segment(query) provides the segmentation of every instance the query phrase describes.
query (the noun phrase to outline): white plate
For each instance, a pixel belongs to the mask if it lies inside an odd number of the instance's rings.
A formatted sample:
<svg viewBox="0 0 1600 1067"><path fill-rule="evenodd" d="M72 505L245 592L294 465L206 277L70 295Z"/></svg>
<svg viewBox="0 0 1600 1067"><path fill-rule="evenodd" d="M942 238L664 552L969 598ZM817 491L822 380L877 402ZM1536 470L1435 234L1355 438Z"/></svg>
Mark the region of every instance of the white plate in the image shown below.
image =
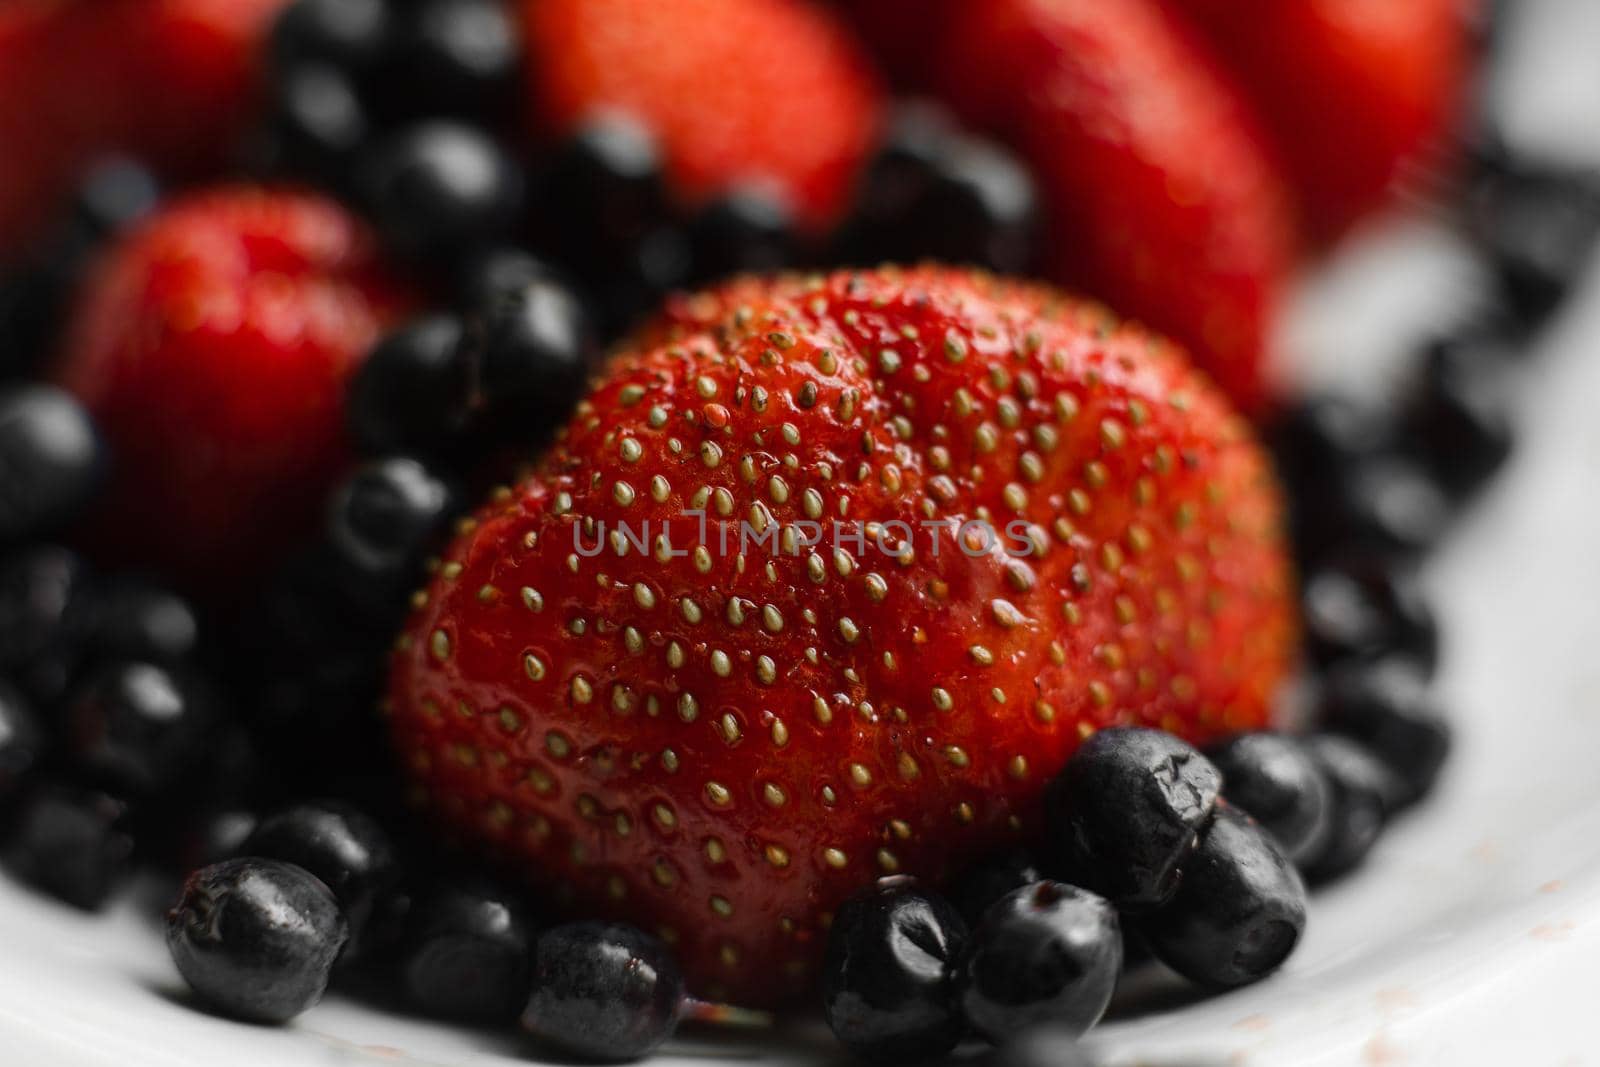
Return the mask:
<svg viewBox="0 0 1600 1067"><path fill-rule="evenodd" d="M1214 999L1190 1000L1176 984L1125 997L1122 1014L1096 1031L1091 1043L1108 1065L1363 1065L1580 1064L1595 1061L1593 963L1600 955L1600 486L1600 275L1596 275L1529 364L1516 459L1433 564L1429 578L1448 631L1441 686L1459 722L1459 750L1435 799L1392 831L1360 874L1314 898L1308 937L1284 973L1259 986ZM152 902L130 900L106 916L87 919L0 879L0 1063L9 1067L211 1067L223 1063L255 1065L377 1064L449 1067L525 1064L531 1052L513 1034L467 1031L378 1013L335 997L283 1030L243 1026L193 1010L161 944ZM1296 349L1313 352L1309 375L1386 382L1384 368L1354 368L1353 354L1378 362L1460 282L1460 262L1437 232L1411 226L1349 251L1314 283L1289 333ZM1503 105L1531 138L1560 139L1576 128L1558 109L1575 103L1572 72L1592 78L1592 42L1600 39L1600 5L1590 0L1527 0L1533 28L1520 42L1524 70ZM812 1020L758 1037L694 1033L675 1041L662 1066L732 1062L817 1065L842 1059ZM1586 83L1590 116L1600 114L1600 83ZM1591 122L1588 148L1600 153Z"/></svg>

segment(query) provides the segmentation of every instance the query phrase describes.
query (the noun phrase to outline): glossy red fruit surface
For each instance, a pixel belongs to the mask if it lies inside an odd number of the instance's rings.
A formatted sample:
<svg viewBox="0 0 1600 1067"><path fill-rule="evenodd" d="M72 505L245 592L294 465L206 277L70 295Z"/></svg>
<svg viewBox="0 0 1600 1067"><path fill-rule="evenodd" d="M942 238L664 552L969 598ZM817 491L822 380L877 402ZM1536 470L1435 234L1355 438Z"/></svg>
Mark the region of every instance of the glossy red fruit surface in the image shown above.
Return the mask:
<svg viewBox="0 0 1600 1067"><path fill-rule="evenodd" d="M446 552L403 634L391 676L390 711L397 746L425 807L582 913L630 918L674 942L697 991L749 1003L776 1002L808 990L833 907L877 875L901 871L933 878L1035 825L1044 786L1084 736L1109 723L1153 723L1196 739L1265 724L1272 696L1295 655L1295 620L1278 491L1250 428L1174 345L1049 288L931 267L740 282L677 302L614 360L549 454L522 484L497 492Z"/></svg>

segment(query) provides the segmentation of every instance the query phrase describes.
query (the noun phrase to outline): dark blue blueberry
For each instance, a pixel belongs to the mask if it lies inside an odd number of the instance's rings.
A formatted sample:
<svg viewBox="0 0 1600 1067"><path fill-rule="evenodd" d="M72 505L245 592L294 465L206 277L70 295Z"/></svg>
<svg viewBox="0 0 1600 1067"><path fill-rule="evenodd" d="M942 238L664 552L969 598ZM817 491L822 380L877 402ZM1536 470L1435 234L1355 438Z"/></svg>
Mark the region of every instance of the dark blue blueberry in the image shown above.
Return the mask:
<svg viewBox="0 0 1600 1067"><path fill-rule="evenodd" d="M305 62L282 72L274 81L268 124L270 169L323 184L340 192L347 192L353 159L370 135L368 116L354 84L346 73L327 63Z"/></svg>
<svg viewBox="0 0 1600 1067"><path fill-rule="evenodd" d="M325 801L297 805L264 818L241 849L242 854L280 860L306 869L329 887L348 920L351 940L357 943L379 897L398 881L400 873L398 860L388 833L373 818L344 803Z"/></svg>
<svg viewBox="0 0 1600 1067"><path fill-rule="evenodd" d="M1044 877L1033 858L1022 849L1011 849L986 857L966 870L946 887L946 896L960 913L969 928L975 927L992 905L1016 890L1043 881Z"/></svg>
<svg viewBox="0 0 1600 1067"><path fill-rule="evenodd" d="M1335 510L1324 529L1310 532L1314 541L1321 535L1332 545L1413 557L1434 547L1442 538L1453 516L1452 502L1438 481L1418 462L1399 455L1387 455L1366 461L1346 471L1336 484Z"/></svg>
<svg viewBox="0 0 1600 1067"><path fill-rule="evenodd" d="M247 1020L268 1023L285 1023L317 1004L327 987L332 967L348 937L348 924L330 890L310 873L290 863L254 857L226 861L194 872L186 881L180 900L166 916L166 943L179 972L200 999L218 1011Z"/></svg>
<svg viewBox="0 0 1600 1067"><path fill-rule="evenodd" d="M904 877L885 879L844 903L837 911L831 927L822 969L822 1001L825 1018L837 1039L858 1057L885 1062L909 1063L942 1055L954 1047L965 1029L953 997L951 975L967 944L967 927L951 903Z"/></svg>
<svg viewBox="0 0 1600 1067"><path fill-rule="evenodd" d="M379 67L373 101L386 118L454 117L493 125L508 117L513 108L520 60L520 41L512 10L500 0L422 0L405 5L394 21Z"/></svg>
<svg viewBox="0 0 1600 1067"><path fill-rule="evenodd" d="M1355 739L1394 771L1400 785L1399 802L1402 806L1416 802L1432 790L1451 748L1451 728L1429 694L1426 679L1406 662L1385 661L1371 664L1349 664L1330 671L1321 679L1318 720L1323 729Z"/></svg>
<svg viewBox="0 0 1600 1067"><path fill-rule="evenodd" d="M514 441L537 442L551 435L565 420L582 395L597 348L582 303L571 290L553 278L538 278L496 292L472 312L466 355L475 383L479 419L490 431Z"/></svg>
<svg viewBox="0 0 1600 1067"><path fill-rule="evenodd" d="M1056 882L1042 882L1013 891L990 908L973 932L954 978L960 1007L969 1025L992 1042L999 1043L1029 1026L1049 1022L1063 1025L1080 1036L1099 1021L1109 1004L1122 968L1122 936L1116 912L1105 899L1076 887Z"/></svg>
<svg viewBox="0 0 1600 1067"><path fill-rule="evenodd" d="M462 430L466 417L469 388L468 364L462 349L463 329L460 319L447 315L432 315L412 321L387 335L373 349L352 379L346 415L357 447L374 456L408 449L436 455Z"/></svg>
<svg viewBox="0 0 1600 1067"><path fill-rule="evenodd" d="M0 380L6 381L31 377L52 352L71 284L72 273L60 265L29 262L0 270Z"/></svg>
<svg viewBox="0 0 1600 1067"><path fill-rule="evenodd" d="M0 392L0 543L13 543L50 533L74 518L90 499L102 475L105 462L102 445L90 416L72 396L49 385L28 385Z"/></svg>
<svg viewBox="0 0 1600 1067"><path fill-rule="evenodd" d="M1195 853L1185 864L1181 885L1170 903L1141 920L1141 932L1159 959L1180 974L1202 985L1230 988L1258 981L1277 969L1295 949L1306 923L1306 892L1299 873L1271 836L1240 810L1222 804Z"/></svg>
<svg viewBox="0 0 1600 1067"><path fill-rule="evenodd" d="M502 889L485 885L462 885L440 889L413 903L400 947L400 967L406 992L414 1005L428 1014L450 1018L496 1021L515 1019L527 1000L530 986L531 928L520 902Z"/></svg>
<svg viewBox="0 0 1600 1067"><path fill-rule="evenodd" d="M10 800L27 780L44 751L45 739L43 732L26 697L8 683L0 682L0 806Z"/></svg>
<svg viewBox="0 0 1600 1067"><path fill-rule="evenodd" d="M72 206L68 225L79 230L86 245L111 237L149 215L158 205L162 192L159 181L150 170L135 160L121 157L111 157L100 161L90 168L79 184Z"/></svg>
<svg viewBox="0 0 1600 1067"><path fill-rule="evenodd" d="M650 130L624 114L606 111L575 131L555 152L541 173L537 203L559 205L560 209L543 212L540 222L549 229L547 237L559 257L587 280L595 280L670 219L660 153Z"/></svg>
<svg viewBox="0 0 1600 1067"><path fill-rule="evenodd" d="M1312 884L1324 883L1342 876L1361 864L1381 836L1390 815L1398 807L1403 788L1394 772L1366 748L1354 740L1334 734L1317 734L1306 739L1308 749L1321 767L1333 789L1333 830L1320 855L1312 856L1301 866Z"/></svg>
<svg viewBox="0 0 1600 1067"><path fill-rule="evenodd" d="M561 280L561 273L556 267L530 252L514 246L501 246L486 251L465 264L458 278L455 292L461 306L470 309L480 309L492 306L501 299L536 281Z"/></svg>
<svg viewBox="0 0 1600 1067"><path fill-rule="evenodd" d="M255 813L247 808L228 806L208 809L187 816L159 856L168 869L185 875L198 869L238 857L243 846L258 825L259 820Z"/></svg>
<svg viewBox="0 0 1600 1067"><path fill-rule="evenodd" d="M740 273L774 272L790 266L796 261L798 249L791 211L782 193L758 182L736 188L706 205L689 225L688 232L693 278L698 281L709 281Z"/></svg>
<svg viewBox="0 0 1600 1067"><path fill-rule="evenodd" d="M1383 658L1404 658L1429 675L1437 666L1440 638L1437 621L1422 593L1413 568L1373 553L1341 555L1308 571L1303 581L1301 601L1305 637L1309 653L1322 667L1349 661L1367 661Z"/></svg>
<svg viewBox="0 0 1600 1067"><path fill-rule="evenodd" d="M448 269L494 243L513 227L523 196L521 172L489 136L470 127L446 121L429 121L402 131L380 142L364 165L361 177L364 199L382 237L394 251L429 269Z"/></svg>
<svg viewBox="0 0 1600 1067"><path fill-rule="evenodd" d="M200 625L194 606L169 588L136 578L120 577L106 581L94 590L85 607L84 644L90 654L101 659L143 660L168 665L175 665L194 660L200 645Z"/></svg>
<svg viewBox="0 0 1600 1067"><path fill-rule="evenodd" d="M662 942L627 925L583 922L554 927L541 933L535 941L530 995L521 1017L523 1027L534 1037L560 1051L593 1060L620 1061L643 1058L654 1052L677 1028L685 988L676 960Z"/></svg>
<svg viewBox="0 0 1600 1067"><path fill-rule="evenodd" d="M1024 164L999 145L960 133L941 110L921 101L904 106L891 120L884 141L859 190L856 207L843 229L841 254L850 261L866 264L927 258L973 264L1008 273L1025 272L1035 259L1039 208L1036 188Z"/></svg>
<svg viewBox="0 0 1600 1067"><path fill-rule="evenodd" d="M310 63L328 65L350 76L359 76L371 70L379 57L389 33L389 5L386 0L295 0L276 20L270 35L269 56L274 72L280 74Z"/></svg>
<svg viewBox="0 0 1600 1067"><path fill-rule="evenodd" d="M146 662L116 662L98 668L75 689L67 705L69 745L74 764L92 780L119 793L141 797L171 791L204 743L209 708L197 682L177 671Z"/></svg>
<svg viewBox="0 0 1600 1067"><path fill-rule="evenodd" d="M91 596L89 572L76 554L58 546L44 545L21 552L0 562L0 672L8 676L42 708L52 708L66 693L82 654L83 622Z"/></svg>
<svg viewBox="0 0 1600 1067"><path fill-rule="evenodd" d="M1240 734L1205 750L1223 776L1223 791L1229 803L1251 816L1273 836L1293 862L1301 863L1322 852L1333 830L1333 790L1324 773L1299 739L1272 732Z"/></svg>
<svg viewBox="0 0 1600 1067"><path fill-rule="evenodd" d="M58 899L84 910L99 910L130 875L134 841L127 828L128 811L124 803L102 793L61 785L48 785L31 792L23 801L4 854L5 863L19 878Z"/></svg>
<svg viewBox="0 0 1600 1067"><path fill-rule="evenodd" d="M1401 433L1438 482L1456 496L1465 496L1482 487L1505 464L1512 452L1514 440L1508 394L1504 384L1505 367L1485 362L1485 356L1469 342L1446 339L1431 346L1425 358L1420 378L1410 392L1402 415Z"/></svg>
<svg viewBox="0 0 1600 1067"><path fill-rule="evenodd" d="M421 578L421 565L429 547L444 528L454 509L456 497L450 486L419 461L402 456L364 463L331 496L327 519L327 541L340 590L350 603L376 622L390 618L403 609L404 597Z"/></svg>
<svg viewBox="0 0 1600 1067"><path fill-rule="evenodd" d="M1077 750L1047 791L1048 827L1073 881L1107 897L1123 911L1149 910L1166 902L1177 889L1182 866L1192 853L1216 805L1222 782L1218 769L1192 746L1164 731L1135 728L1111 728L1096 733Z"/></svg>
<svg viewBox="0 0 1600 1067"><path fill-rule="evenodd" d="M1467 212L1471 231L1489 255L1513 309L1527 326L1538 326L1558 308L1590 261L1600 235L1600 176L1579 166L1518 157L1514 150L1502 144L1489 152L1489 164L1477 175L1469 190Z"/></svg>

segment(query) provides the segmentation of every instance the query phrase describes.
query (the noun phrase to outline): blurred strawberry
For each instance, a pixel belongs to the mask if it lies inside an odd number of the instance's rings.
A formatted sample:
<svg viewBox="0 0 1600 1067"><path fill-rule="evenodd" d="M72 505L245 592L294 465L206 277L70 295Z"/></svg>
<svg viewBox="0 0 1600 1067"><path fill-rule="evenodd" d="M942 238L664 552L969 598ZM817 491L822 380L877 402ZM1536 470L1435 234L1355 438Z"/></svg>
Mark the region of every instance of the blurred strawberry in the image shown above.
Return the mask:
<svg viewBox="0 0 1600 1067"><path fill-rule="evenodd" d="M913 9L901 0L861 0L850 7L859 26L909 80L930 86L972 123L1004 137L1029 159L1046 202L1049 273L1176 337L1248 413L1259 414L1269 402L1266 347L1278 296L1296 260L1290 193L1254 126L1250 110L1187 31L1146 0L936 0Z"/></svg>
<svg viewBox="0 0 1600 1067"><path fill-rule="evenodd" d="M224 163L249 118L260 65L261 44L274 16L289 0L100 0L70 3L53 0L13 0L0 8L0 160L0 262L10 258L21 244L43 230L84 166L96 157L118 151L135 155L171 175L209 172Z"/></svg>
<svg viewBox="0 0 1600 1067"><path fill-rule="evenodd" d="M856 172L870 150L880 104L875 78L846 30L822 9L797 0L524 0L530 95L542 133L560 136L607 110L626 111L644 124L662 142L670 180L680 194L695 204L747 183L769 181L784 191L801 223L814 229L826 227L843 212Z"/></svg>
<svg viewBox="0 0 1600 1067"><path fill-rule="evenodd" d="M407 299L382 270L366 230L335 203L314 196L239 186L201 192L164 209L107 251L73 311L58 378L87 405L111 445L114 467L107 497L92 516L91 536L103 556L157 567L191 589L224 594L265 569L314 524L325 492L345 461L344 406L346 382L382 328L400 313Z"/></svg>
<svg viewBox="0 0 1600 1067"><path fill-rule="evenodd" d="M1247 91L1269 127L1279 153L1297 188L1308 228L1321 237L1332 237L1386 202L1397 181L1409 171L1427 167L1447 145L1453 123L1460 117L1472 49L1467 9L1476 0L1162 0L1169 9L1192 21Z"/></svg>

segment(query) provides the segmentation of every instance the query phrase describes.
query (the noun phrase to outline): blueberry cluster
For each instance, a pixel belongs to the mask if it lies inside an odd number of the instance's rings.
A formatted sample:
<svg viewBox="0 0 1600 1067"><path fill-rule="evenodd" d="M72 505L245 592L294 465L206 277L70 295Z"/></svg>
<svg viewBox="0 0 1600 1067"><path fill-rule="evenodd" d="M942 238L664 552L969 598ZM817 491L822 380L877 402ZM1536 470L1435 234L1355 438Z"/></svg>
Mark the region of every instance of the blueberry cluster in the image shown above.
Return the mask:
<svg viewBox="0 0 1600 1067"><path fill-rule="evenodd" d="M1298 778L1278 772L1270 779L1292 806L1316 805L1311 831L1283 816L1265 826L1222 798L1224 772L1201 752L1162 731L1117 727L1097 733L1076 752L1048 792L1046 833L1038 862L1015 852L978 866L951 885L948 899L905 878L887 879L839 909L831 930L823 978L824 1012L837 1038L859 1056L883 1062L914 1062L947 1053L969 1030L997 1045L1045 1024L1074 1039L1092 1027L1107 1009L1125 963L1125 937L1132 937L1184 977L1215 989L1258 981L1281 965L1297 944L1306 920L1305 888L1291 855L1297 846L1310 862L1321 854L1305 852L1313 833L1327 841L1332 812L1326 779L1293 743L1275 735L1251 735L1298 758ZM1260 791L1263 772L1283 769L1248 746L1234 746L1241 792ZM1286 826L1299 836L1291 843L1278 836Z"/></svg>

